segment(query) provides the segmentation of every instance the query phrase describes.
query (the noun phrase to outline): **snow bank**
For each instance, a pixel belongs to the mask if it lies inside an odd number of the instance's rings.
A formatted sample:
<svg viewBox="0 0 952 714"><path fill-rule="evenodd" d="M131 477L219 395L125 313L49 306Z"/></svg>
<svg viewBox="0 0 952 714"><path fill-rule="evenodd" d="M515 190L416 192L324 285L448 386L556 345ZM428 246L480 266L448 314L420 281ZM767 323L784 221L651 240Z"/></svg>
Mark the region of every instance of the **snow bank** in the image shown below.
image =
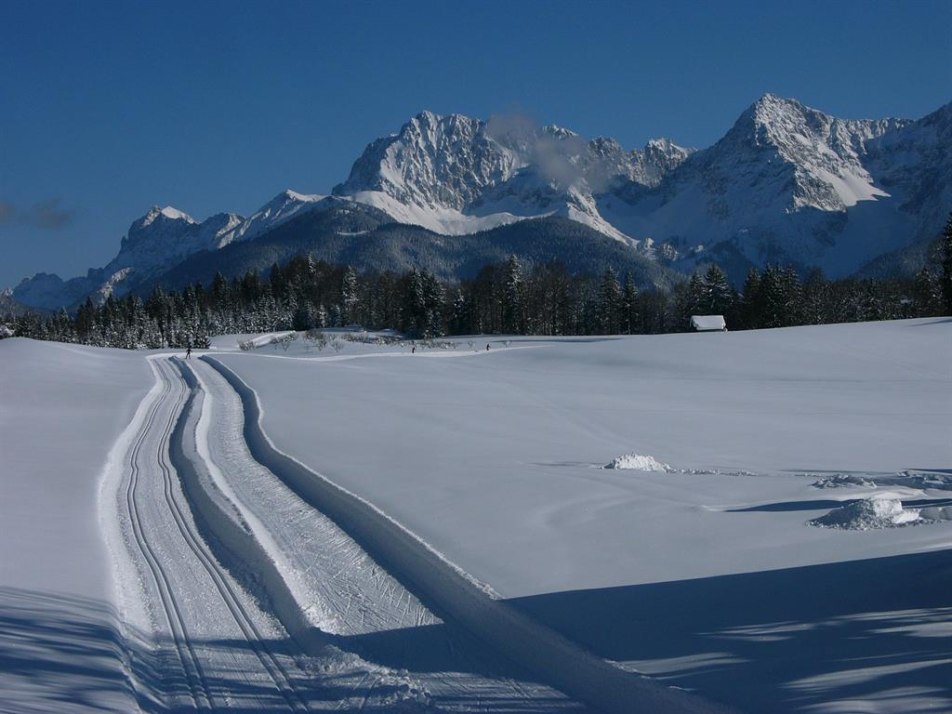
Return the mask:
<svg viewBox="0 0 952 714"><path fill-rule="evenodd" d="M929 522L952 521L952 506L936 506L926 507L919 510L920 517L924 522Z"/></svg>
<svg viewBox="0 0 952 714"><path fill-rule="evenodd" d="M919 511L903 509L901 500L888 496L876 496L850 503L842 507L834 509L824 516L812 520L808 523L814 526L847 530L870 530L909 525L920 521Z"/></svg>
<svg viewBox="0 0 952 714"><path fill-rule="evenodd" d="M859 476L843 474L839 474L830 477L820 478L811 485L815 488L822 489L826 489L846 487L859 487L874 488L878 485L870 479Z"/></svg>
<svg viewBox="0 0 952 714"><path fill-rule="evenodd" d="M606 469L629 470L648 472L664 472L668 473L673 472L672 467L659 461L650 455L643 455L634 453L630 453L615 458L609 463L602 467Z"/></svg>

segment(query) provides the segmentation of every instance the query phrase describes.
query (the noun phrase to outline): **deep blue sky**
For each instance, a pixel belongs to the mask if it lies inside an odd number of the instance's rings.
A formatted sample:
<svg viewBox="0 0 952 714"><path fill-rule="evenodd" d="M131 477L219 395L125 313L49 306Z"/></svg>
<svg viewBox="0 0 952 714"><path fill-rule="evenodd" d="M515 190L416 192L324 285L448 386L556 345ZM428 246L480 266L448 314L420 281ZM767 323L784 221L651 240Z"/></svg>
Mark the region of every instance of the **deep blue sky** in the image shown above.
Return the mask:
<svg viewBox="0 0 952 714"><path fill-rule="evenodd" d="M347 177L352 162L373 138L395 132L411 116L424 109L478 116L517 111L589 136L612 136L631 149L661 135L687 146L706 147L722 136L741 112L767 90L845 118L921 117L952 99L952 4L949 0L748 2L548 2L521 0L474 2L68 2L0 0L0 289L40 270L71 277L111 260L130 223L154 204L172 204L199 219L223 210L248 215L284 188L322 194Z"/></svg>

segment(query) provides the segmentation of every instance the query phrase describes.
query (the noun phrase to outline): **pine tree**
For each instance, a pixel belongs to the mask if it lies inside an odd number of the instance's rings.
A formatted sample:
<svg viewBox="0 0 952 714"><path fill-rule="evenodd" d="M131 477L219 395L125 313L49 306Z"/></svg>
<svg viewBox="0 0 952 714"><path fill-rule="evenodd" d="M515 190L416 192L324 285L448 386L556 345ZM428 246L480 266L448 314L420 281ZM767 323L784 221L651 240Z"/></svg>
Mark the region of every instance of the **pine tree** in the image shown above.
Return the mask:
<svg viewBox="0 0 952 714"><path fill-rule="evenodd" d="M763 318L760 300L761 280L760 274L756 267L751 267L748 271L742 291L740 313L743 329L757 329L763 326Z"/></svg>
<svg viewBox="0 0 952 714"><path fill-rule="evenodd" d="M622 309L621 325L622 331L626 334L633 334L640 331L640 308L638 292L633 279L630 273L626 273L622 293Z"/></svg>
<svg viewBox="0 0 952 714"><path fill-rule="evenodd" d="M600 282L596 308L596 330L602 334L617 334L619 330L619 322L622 300L622 293L613 268L607 267Z"/></svg>
<svg viewBox="0 0 952 714"><path fill-rule="evenodd" d="M813 325L824 324L829 321L830 306L832 294L829 283L824 276L821 269L815 268L808 274L803 286L803 323Z"/></svg>
<svg viewBox="0 0 952 714"><path fill-rule="evenodd" d="M348 266L342 277L341 298L341 311L345 324L350 324L357 321L357 314L359 303L359 291L358 276L356 270Z"/></svg>
<svg viewBox="0 0 952 714"><path fill-rule="evenodd" d="M524 294L522 268L516 256L512 254L507 261L505 268L502 298L502 331L507 334L521 334L524 330Z"/></svg>
<svg viewBox="0 0 952 714"><path fill-rule="evenodd" d="M942 292L942 279L937 277L928 266L923 266L914 277L912 289L913 300L916 306L916 314L920 316L937 316L943 313L944 303L944 296Z"/></svg>
<svg viewBox="0 0 952 714"><path fill-rule="evenodd" d="M713 262L706 271L702 281L702 295L700 308L703 314L718 315L726 315L731 311L736 297L734 290L723 270Z"/></svg>
<svg viewBox="0 0 952 714"><path fill-rule="evenodd" d="M452 311L449 328L450 334L470 334L474 332L471 326L471 322L472 318L470 304L461 286L456 291L453 301Z"/></svg>

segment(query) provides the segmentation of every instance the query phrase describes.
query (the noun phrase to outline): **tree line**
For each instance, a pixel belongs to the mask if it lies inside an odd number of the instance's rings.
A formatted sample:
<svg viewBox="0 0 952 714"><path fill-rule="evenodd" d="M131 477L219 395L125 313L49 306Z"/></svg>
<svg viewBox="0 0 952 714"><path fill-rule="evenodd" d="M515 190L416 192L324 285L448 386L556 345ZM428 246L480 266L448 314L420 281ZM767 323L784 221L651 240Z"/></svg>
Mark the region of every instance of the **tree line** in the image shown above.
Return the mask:
<svg viewBox="0 0 952 714"><path fill-rule="evenodd" d="M359 273L351 267L331 264L304 256L271 267L267 277L251 271L230 281L217 274L210 285L195 284L176 292L157 288L144 299L136 295L108 297L98 305L89 297L73 315L63 311L49 317L33 313L7 317L2 321L17 336L125 348L202 347L212 335L359 325L371 329L394 328L414 339L467 334L552 335L639 334L689 331L691 314L723 314L731 330L935 316L952 313L952 217L929 264L912 278L827 280L818 269L802 277L793 267L776 265L750 269L740 291L736 291L719 265L712 263L672 289L638 290L631 274L619 275L610 267L600 275L573 274L559 261L525 267L516 257L486 266L473 278L454 283L443 282L426 270Z"/></svg>
<svg viewBox="0 0 952 714"><path fill-rule="evenodd" d="M424 269L399 275L387 272L359 275L351 268L302 259L272 269L267 280L252 272L229 282L219 275L208 288L198 283L176 293L157 288L144 300L137 296L109 297L98 306L89 298L72 316L63 311L47 317L32 313L6 319L14 334L36 338L124 348L202 347L212 335L361 325L373 329L394 327L413 339L456 334L568 335L665 333L689 330L691 314L722 314L731 330L933 316L947 313L938 277L926 271L909 280L827 280L816 270L802 280L792 268L775 266L750 270L741 292L736 292L719 266L711 265L672 290L638 291L630 275L619 277L609 268L600 276L572 275L559 262L524 269L515 258L485 267L475 279L446 285Z"/></svg>

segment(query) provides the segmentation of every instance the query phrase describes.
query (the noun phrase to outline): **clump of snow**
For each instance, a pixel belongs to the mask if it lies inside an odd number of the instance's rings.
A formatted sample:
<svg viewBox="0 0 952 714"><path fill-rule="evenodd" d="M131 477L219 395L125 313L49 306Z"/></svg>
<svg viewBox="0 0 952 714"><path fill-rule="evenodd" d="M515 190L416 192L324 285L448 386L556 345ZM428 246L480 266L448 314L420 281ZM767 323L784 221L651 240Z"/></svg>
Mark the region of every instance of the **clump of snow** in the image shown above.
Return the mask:
<svg viewBox="0 0 952 714"><path fill-rule="evenodd" d="M650 455L645 455L630 453L615 458L609 463L602 468L608 469L631 470L647 472L655 472L657 471L670 473L674 470L668 465L660 462Z"/></svg>
<svg viewBox="0 0 952 714"><path fill-rule="evenodd" d="M920 521L919 511L904 509L900 498L886 497L874 497L853 502L839 508L834 509L824 516L811 520L810 525L848 530L871 530L901 526Z"/></svg>
<svg viewBox="0 0 952 714"><path fill-rule="evenodd" d="M919 514L921 519L926 522L952 521L952 506L933 506L920 509Z"/></svg>
<svg viewBox="0 0 952 714"><path fill-rule="evenodd" d="M920 472L904 471L897 475L902 483L912 485L921 488L927 488L947 490L952 490L952 473L930 472Z"/></svg>
<svg viewBox="0 0 952 714"><path fill-rule="evenodd" d="M822 478L811 484L814 488L825 489L856 486L870 488L874 488L878 485L873 481L867 478L859 476L846 474L838 474L834 476Z"/></svg>

